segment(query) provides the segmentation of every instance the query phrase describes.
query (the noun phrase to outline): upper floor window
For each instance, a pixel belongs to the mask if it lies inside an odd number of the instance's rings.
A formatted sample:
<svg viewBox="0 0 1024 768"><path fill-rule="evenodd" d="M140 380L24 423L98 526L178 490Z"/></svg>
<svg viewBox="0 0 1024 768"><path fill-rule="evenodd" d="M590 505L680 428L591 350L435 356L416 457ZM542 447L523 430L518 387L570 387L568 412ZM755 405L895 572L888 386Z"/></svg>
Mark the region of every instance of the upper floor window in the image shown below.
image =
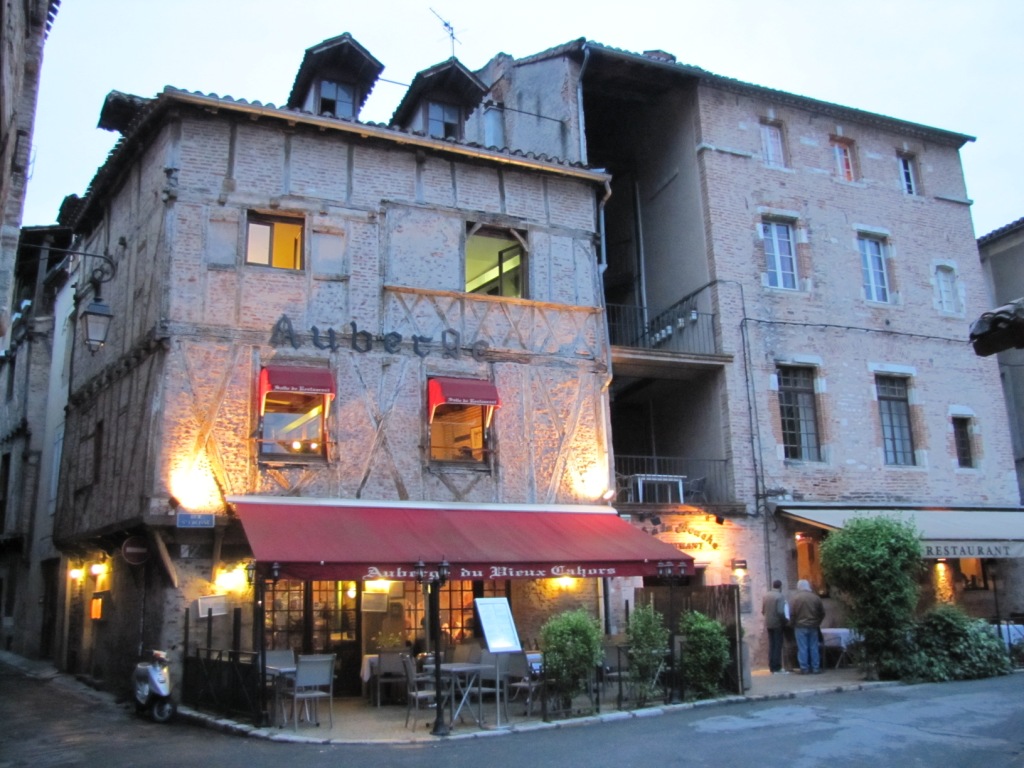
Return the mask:
<svg viewBox="0 0 1024 768"><path fill-rule="evenodd" d="M329 405L335 394L334 375L326 368L267 366L261 370L259 385L260 413L259 434L259 455L264 458L326 457L326 428Z"/></svg>
<svg viewBox="0 0 1024 768"><path fill-rule="evenodd" d="M786 167L786 162L784 150L782 128L780 124L772 122L762 122L760 127L761 131L762 153L765 165L775 167Z"/></svg>
<svg viewBox="0 0 1024 768"><path fill-rule="evenodd" d="M852 142L843 139L833 138L831 142L836 176L845 181L854 181L856 177L855 171Z"/></svg>
<svg viewBox="0 0 1024 768"><path fill-rule="evenodd" d="M952 422L953 432L958 466L962 468L972 468L974 465L971 436L971 419L967 417L953 417Z"/></svg>
<svg viewBox="0 0 1024 768"><path fill-rule="evenodd" d="M959 293L959 288L956 270L951 265L938 265L935 269L935 285L936 303L941 312L960 314L962 310Z"/></svg>
<svg viewBox="0 0 1024 768"><path fill-rule="evenodd" d="M284 269L299 270L303 268L303 220L299 218L273 217L249 212L248 217L246 252L246 263L267 266Z"/></svg>
<svg viewBox="0 0 1024 768"><path fill-rule="evenodd" d="M907 154L898 154L898 160L899 166L901 187L906 194L911 195L915 195L919 194L918 187L918 178L916 166L916 159L913 155Z"/></svg>
<svg viewBox="0 0 1024 768"><path fill-rule="evenodd" d="M858 238L858 245L861 257L863 291L866 299L870 301L887 303L890 299L890 291L886 260L886 244L882 239L861 234Z"/></svg>
<svg viewBox="0 0 1024 768"><path fill-rule="evenodd" d="M462 110L456 105L440 102L428 102L427 109L427 132L430 137L458 139L462 138Z"/></svg>
<svg viewBox="0 0 1024 768"><path fill-rule="evenodd" d="M350 118L355 116L355 88L350 85L324 80L319 83L319 106L316 114L344 118Z"/></svg>
<svg viewBox="0 0 1024 768"><path fill-rule="evenodd" d="M526 298L526 235L516 230L487 227L476 224L471 226L467 235L465 265L465 292L505 297Z"/></svg>
<svg viewBox="0 0 1024 768"><path fill-rule="evenodd" d="M793 227L787 222L765 220L761 225L761 232L766 263L768 285L775 288L796 289L798 284L795 244Z"/></svg>
<svg viewBox="0 0 1024 768"><path fill-rule="evenodd" d="M910 416L908 379L902 377L878 375L876 379L876 392L880 413L884 460L887 465L898 465L911 466L915 464L913 439Z"/></svg>
<svg viewBox="0 0 1024 768"><path fill-rule="evenodd" d="M485 380L444 377L437 377L428 380L428 420L430 439L430 460L440 462L458 462L470 464L485 464L490 458L490 425L494 409L501 406L497 390L493 384Z"/></svg>
<svg viewBox="0 0 1024 768"><path fill-rule="evenodd" d="M814 388L814 369L809 367L779 366L777 372L780 413L785 458L808 461L821 461L818 433L818 421Z"/></svg>

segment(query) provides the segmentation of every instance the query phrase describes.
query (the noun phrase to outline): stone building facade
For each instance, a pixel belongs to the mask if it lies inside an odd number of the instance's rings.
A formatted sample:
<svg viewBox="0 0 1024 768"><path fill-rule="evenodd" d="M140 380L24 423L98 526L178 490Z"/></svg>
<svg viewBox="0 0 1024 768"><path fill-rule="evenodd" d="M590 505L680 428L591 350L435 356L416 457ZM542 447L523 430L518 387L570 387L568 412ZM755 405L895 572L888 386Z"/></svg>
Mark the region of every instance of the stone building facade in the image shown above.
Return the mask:
<svg viewBox="0 0 1024 768"><path fill-rule="evenodd" d="M761 638L760 598L775 577L792 587L804 577L827 595L816 553L819 541L851 515L894 514L915 521L927 541L971 556L930 559L933 594L987 618L1022 608L1021 558L1004 555L1021 540L1019 498L997 368L975 357L966 343L969 318L988 304L958 150L971 137L719 77L658 50L635 54L579 39L519 60L500 54L476 74L489 85L492 114L476 114L468 130L477 139L499 132L511 146L588 163L611 172L613 182L604 212L604 287L612 346L611 414L620 511L631 512L656 536L694 554L705 584L739 583L748 638ZM830 599L829 625L843 626L839 605Z"/></svg>
<svg viewBox="0 0 1024 768"><path fill-rule="evenodd" d="M49 655L62 573L60 556L49 539L49 516L37 517L41 497L48 498L49 478L39 474L49 455L46 395L54 344L59 350L61 330L54 330L54 301L62 279L48 273L63 261L63 253L50 256L38 248L43 244L66 245L67 235L35 227L22 238L21 228L26 186L30 171L36 106L45 40L58 12L59 0L33 0L5 4L0 32L0 378L7 394L0 401L0 648L33 655Z"/></svg>
<svg viewBox="0 0 1024 768"><path fill-rule="evenodd" d="M359 123L357 113L381 66L347 34L308 50L287 108L166 88L152 100L111 92L99 123L122 137L82 199L64 211L80 252L108 254L115 268L82 292L102 295L114 314L107 342L92 354L75 350L54 539L86 571L70 589L67 667L99 679L118 682L142 649L166 647L177 664L185 641L227 649L232 641L234 608L242 609L244 646L336 651L343 657L341 690L356 686L359 654L396 631L406 643L423 641L423 597L415 580L384 585L386 611L372 611L364 578L300 575L276 549L255 563L257 580L266 581L266 636L252 628L253 590L245 581L256 508L269 499L338 500L337 515L355 500L382 519L396 503L415 508L428 524L432 509L523 509L592 509L609 487L608 346L598 262L598 206L609 177L582 166L472 145L446 133L462 121L410 130ZM576 579L566 585L500 578L460 580L453 574L441 613L452 640L471 633L473 597L508 596L524 638L536 640L540 623L555 607L583 606L621 626L628 580ZM433 118L432 105L453 90L463 99L475 84L452 62L428 72L452 72L442 85L432 84L405 111ZM670 558L675 550L642 536L643 547ZM427 563L460 555L457 540ZM605 507L620 531L640 536ZM284 538L299 536L298 512ZM377 530L366 545L395 532ZM314 548L323 532L308 530Z"/></svg>

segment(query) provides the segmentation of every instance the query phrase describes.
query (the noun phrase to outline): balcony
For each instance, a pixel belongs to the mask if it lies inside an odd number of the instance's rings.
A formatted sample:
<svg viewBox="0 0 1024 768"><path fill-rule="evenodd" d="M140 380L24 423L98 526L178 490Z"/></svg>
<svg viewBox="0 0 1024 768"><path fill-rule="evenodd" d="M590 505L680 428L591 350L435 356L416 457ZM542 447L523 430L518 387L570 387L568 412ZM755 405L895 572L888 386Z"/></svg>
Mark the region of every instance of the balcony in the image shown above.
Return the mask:
<svg viewBox="0 0 1024 768"><path fill-rule="evenodd" d="M616 497L618 504L693 505L700 506L732 503L727 474L727 460L700 459L675 457L639 456L615 455Z"/></svg>
<svg viewBox="0 0 1024 768"><path fill-rule="evenodd" d="M698 312L693 297L681 301L650 319L646 308L638 306L609 304L607 309L611 345L690 355L719 355L723 352L718 348L714 314Z"/></svg>

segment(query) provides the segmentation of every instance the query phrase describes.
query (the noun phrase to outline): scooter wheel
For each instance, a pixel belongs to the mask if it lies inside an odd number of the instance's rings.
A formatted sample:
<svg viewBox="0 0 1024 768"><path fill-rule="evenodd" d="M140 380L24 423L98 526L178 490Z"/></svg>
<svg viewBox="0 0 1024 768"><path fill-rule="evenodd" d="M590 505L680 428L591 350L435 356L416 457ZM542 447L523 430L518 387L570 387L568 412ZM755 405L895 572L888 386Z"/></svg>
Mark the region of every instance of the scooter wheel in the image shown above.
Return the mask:
<svg viewBox="0 0 1024 768"><path fill-rule="evenodd" d="M169 700L161 700L153 703L151 710L151 715L153 720L158 723L165 723L171 719L175 711L175 707L173 702Z"/></svg>

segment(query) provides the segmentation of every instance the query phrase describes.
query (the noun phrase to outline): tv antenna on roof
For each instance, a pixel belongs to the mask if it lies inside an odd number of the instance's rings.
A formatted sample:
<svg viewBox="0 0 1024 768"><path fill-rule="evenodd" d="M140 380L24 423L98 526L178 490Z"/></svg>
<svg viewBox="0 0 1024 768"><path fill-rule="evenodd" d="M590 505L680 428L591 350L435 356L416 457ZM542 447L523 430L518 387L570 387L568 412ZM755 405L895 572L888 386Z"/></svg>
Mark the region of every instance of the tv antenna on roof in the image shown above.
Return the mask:
<svg viewBox="0 0 1024 768"><path fill-rule="evenodd" d="M431 12L441 21L446 32L449 37L451 42L452 58L455 58L455 51L454 46L456 42L462 43L456 39L453 25L442 17L432 8L430 8Z"/></svg>

